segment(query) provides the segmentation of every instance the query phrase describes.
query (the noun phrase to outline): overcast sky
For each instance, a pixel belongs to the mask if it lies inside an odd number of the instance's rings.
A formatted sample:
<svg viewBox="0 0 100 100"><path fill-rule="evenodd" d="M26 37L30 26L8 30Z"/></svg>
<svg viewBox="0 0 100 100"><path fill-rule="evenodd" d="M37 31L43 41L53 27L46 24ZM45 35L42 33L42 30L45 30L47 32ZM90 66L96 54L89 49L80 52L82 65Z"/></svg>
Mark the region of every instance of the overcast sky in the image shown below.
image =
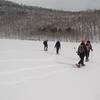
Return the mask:
<svg viewBox="0 0 100 100"><path fill-rule="evenodd" d="M100 0L9 0L12 1L22 4L21 3L26 5L37 6L44 7L45 8L49 8L63 10L70 11L68 10L72 11L76 11L75 10L79 11L79 10L94 9L99 9L100 7Z"/></svg>

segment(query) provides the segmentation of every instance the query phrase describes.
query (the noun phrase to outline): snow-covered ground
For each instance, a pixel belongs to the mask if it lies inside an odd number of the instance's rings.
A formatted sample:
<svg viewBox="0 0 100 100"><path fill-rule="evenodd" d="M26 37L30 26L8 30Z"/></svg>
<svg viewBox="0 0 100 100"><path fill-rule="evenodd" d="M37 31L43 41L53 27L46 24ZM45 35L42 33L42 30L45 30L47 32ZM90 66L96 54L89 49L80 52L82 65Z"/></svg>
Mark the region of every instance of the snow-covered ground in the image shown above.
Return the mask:
<svg viewBox="0 0 100 100"><path fill-rule="evenodd" d="M79 43L60 43L62 44L62 48L59 55L56 55L54 47L55 42L49 42L49 50L46 52L43 51L43 45L41 40L41 42L37 41L14 40L0 40L0 100L100 100L100 44L93 44L93 49L95 50L91 53L90 57L90 61L86 63L85 62L86 66L79 69L80 68L74 68L74 64L78 62L79 59L76 53L77 45L78 47Z"/></svg>

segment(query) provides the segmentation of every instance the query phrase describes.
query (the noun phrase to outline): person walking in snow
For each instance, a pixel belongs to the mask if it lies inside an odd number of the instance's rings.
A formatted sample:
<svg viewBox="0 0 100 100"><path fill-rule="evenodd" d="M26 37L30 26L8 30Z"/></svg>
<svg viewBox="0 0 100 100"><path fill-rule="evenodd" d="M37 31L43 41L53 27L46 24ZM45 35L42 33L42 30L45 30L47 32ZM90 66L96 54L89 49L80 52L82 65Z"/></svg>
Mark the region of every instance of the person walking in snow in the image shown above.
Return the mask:
<svg viewBox="0 0 100 100"><path fill-rule="evenodd" d="M44 40L46 41L43 41L44 49L44 51L48 51L48 40Z"/></svg>
<svg viewBox="0 0 100 100"><path fill-rule="evenodd" d="M55 45L56 50L56 54L59 54L59 49L61 48L61 44L60 41L57 41Z"/></svg>
<svg viewBox="0 0 100 100"><path fill-rule="evenodd" d="M90 50L93 51L92 46L89 40L88 40L86 44L87 51L86 54L86 61L89 61Z"/></svg>
<svg viewBox="0 0 100 100"><path fill-rule="evenodd" d="M78 62L77 67L81 68L80 67L80 66L84 66L85 65L84 62L84 58L86 54L87 48L86 50L86 46L84 42L85 41L82 41L78 48L78 51L77 51L79 58L80 56L80 61Z"/></svg>

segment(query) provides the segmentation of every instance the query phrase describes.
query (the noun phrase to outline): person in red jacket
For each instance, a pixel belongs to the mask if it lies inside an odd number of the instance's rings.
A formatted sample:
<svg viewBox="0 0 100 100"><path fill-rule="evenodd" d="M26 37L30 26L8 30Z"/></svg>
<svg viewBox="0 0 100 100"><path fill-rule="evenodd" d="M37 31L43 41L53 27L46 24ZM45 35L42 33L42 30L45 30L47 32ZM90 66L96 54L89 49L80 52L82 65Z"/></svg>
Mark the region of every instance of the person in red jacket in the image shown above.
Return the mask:
<svg viewBox="0 0 100 100"><path fill-rule="evenodd" d="M87 51L86 54L86 61L89 61L90 50L93 51L92 46L89 40L88 40L86 44Z"/></svg>

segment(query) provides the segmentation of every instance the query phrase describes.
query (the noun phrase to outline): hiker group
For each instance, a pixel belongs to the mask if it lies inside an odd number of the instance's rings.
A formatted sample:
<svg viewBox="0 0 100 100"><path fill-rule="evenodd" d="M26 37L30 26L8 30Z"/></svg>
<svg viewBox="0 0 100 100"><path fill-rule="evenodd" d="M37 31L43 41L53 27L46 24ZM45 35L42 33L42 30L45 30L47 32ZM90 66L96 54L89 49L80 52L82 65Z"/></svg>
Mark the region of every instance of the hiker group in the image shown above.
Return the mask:
<svg viewBox="0 0 100 100"><path fill-rule="evenodd" d="M78 63L79 64L76 64L79 69L80 67L85 65L84 62L84 58L87 58L85 60L86 62L89 61L90 50L93 51L92 46L90 41L88 40L85 44L85 41L82 41L79 46L77 52L78 55L80 59ZM59 54L59 49L61 49L61 45L60 41L57 41L55 44L54 48L56 48L56 54ZM44 51L48 51L48 40L44 40L46 41L43 41L44 47Z"/></svg>
<svg viewBox="0 0 100 100"><path fill-rule="evenodd" d="M59 54L59 49L61 49L61 45L60 41L57 41L54 47L55 49L56 47L56 54ZM46 41L43 41L44 49L44 51L48 51L48 40L44 40Z"/></svg>
<svg viewBox="0 0 100 100"><path fill-rule="evenodd" d="M89 61L90 50L93 51L92 46L89 40L86 42L86 45L84 41L81 42L78 48L77 53L80 58L79 63L78 61L77 67L80 67L85 65L84 62L84 58L86 57L85 61L87 61L85 62Z"/></svg>

